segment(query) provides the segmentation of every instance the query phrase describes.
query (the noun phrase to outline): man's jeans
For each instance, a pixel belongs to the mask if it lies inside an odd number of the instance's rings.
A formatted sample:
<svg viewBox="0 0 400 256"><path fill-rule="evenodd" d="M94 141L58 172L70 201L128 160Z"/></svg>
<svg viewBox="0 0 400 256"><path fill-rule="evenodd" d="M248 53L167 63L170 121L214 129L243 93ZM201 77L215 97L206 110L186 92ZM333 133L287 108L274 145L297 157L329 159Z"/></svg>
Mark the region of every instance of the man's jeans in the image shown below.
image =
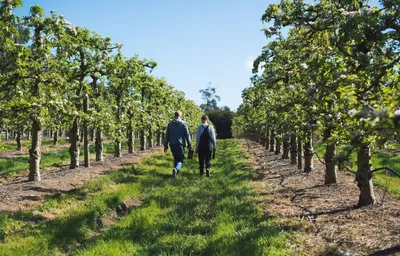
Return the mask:
<svg viewBox="0 0 400 256"><path fill-rule="evenodd" d="M174 168L175 168L179 171L182 166L184 157L184 149L183 145L177 144L173 144L169 146L174 157Z"/></svg>

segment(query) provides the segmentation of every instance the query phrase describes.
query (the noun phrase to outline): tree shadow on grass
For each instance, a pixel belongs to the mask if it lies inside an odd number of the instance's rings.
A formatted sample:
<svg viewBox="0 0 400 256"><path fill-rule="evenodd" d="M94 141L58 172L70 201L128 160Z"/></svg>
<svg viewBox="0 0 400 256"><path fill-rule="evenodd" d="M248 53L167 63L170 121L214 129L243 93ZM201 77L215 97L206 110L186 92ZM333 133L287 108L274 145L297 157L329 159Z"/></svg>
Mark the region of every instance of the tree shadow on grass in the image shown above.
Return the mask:
<svg viewBox="0 0 400 256"><path fill-rule="evenodd" d="M263 215L258 209L255 201L250 199L256 195L249 182L251 168L242 162L243 155L235 142L230 140L221 142L220 154L213 168L214 172L209 180L194 174L190 170L197 169L197 161L186 162L185 167L188 171L182 173L174 180L170 178L170 174L165 169L172 165L168 158L160 157L153 164L153 170L145 177L139 181L148 195L141 206L136 209L121 221L125 224L113 226L97 239L85 244L82 248L95 247L98 240L129 240L140 245L142 249L141 254L148 255L187 255L191 254L200 255L256 255L274 252L284 255L285 239L285 231L291 228L272 224L273 217Z"/></svg>

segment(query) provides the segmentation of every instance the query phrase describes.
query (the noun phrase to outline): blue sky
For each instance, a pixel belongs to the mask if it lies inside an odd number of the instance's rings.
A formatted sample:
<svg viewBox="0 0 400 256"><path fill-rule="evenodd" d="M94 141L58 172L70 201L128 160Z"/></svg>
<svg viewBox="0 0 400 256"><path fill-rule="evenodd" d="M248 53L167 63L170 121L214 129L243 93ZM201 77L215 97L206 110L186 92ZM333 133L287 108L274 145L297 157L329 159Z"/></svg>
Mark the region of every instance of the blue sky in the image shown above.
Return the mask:
<svg viewBox="0 0 400 256"><path fill-rule="evenodd" d="M185 0L116 0L112 1L100 0L23 0L24 7L16 13L20 15L28 14L30 6L36 4L42 6L48 14L51 9L62 15L74 25L85 27L124 45L124 54L128 57L138 54L141 58L154 59L159 65L154 74L160 77L165 77L170 84L185 92L187 98L192 99L198 104L202 104L199 90L207 87L209 82L217 89L217 93L221 98L220 105L236 109L241 102L241 91L250 84L252 60L260 54L262 47L268 42L261 31L263 25L260 20L264 11L270 3L279 3L279 0L206 0L199 1Z"/></svg>
<svg viewBox="0 0 400 256"><path fill-rule="evenodd" d="M251 60L261 52L261 48L266 44L266 40L261 30L263 26L260 20L261 16L269 3L279 1L251 0L205 0L201 1L179 0L117 0L113 1L97 0L25 0L23 8L16 13L20 15L28 14L30 6L36 4L42 6L47 14L51 9L62 15L74 25L85 27L104 36L110 36L114 42L118 42L124 45L124 54L129 57L137 53L142 58L153 59L158 62L158 67L154 74L160 77L165 77L167 81L178 89L184 91L187 97L194 100L198 104L202 104L199 90L207 87L210 81L217 90L217 94L221 96L220 104L236 109L241 102L241 91L249 85Z"/></svg>

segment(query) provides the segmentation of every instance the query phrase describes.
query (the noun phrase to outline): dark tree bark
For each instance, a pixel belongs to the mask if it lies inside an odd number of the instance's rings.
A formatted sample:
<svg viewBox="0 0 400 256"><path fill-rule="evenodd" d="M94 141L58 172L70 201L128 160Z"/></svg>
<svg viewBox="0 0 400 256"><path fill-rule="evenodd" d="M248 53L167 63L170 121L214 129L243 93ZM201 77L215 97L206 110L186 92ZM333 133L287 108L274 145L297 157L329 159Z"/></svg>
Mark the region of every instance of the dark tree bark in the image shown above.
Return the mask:
<svg viewBox="0 0 400 256"><path fill-rule="evenodd" d="M334 143L327 143L324 157L325 163L325 184L329 184L336 183L337 181L337 174L335 158L336 151L335 153L336 148ZM333 128L331 127L327 127L324 132L324 141L328 141L331 137L332 136Z"/></svg>
<svg viewBox="0 0 400 256"><path fill-rule="evenodd" d="M42 139L43 133L41 125L37 120L34 120L32 124L32 143L31 147L29 151L29 181L40 181L41 179L40 170L41 148Z"/></svg>
<svg viewBox="0 0 400 256"><path fill-rule="evenodd" d="M289 145L290 145L288 140L285 138L283 138L283 150L282 159L289 159L289 149L290 151Z"/></svg>
<svg viewBox="0 0 400 256"><path fill-rule="evenodd" d="M9 132L7 129L5 132L5 140L8 141L9 139Z"/></svg>
<svg viewBox="0 0 400 256"><path fill-rule="evenodd" d="M313 163L313 155L312 138L312 134L310 131L305 138L304 149L304 164L305 164L304 168L304 172L307 173L308 173L314 170Z"/></svg>
<svg viewBox="0 0 400 256"><path fill-rule="evenodd" d="M280 138L276 138L276 141L275 154L278 155L281 153L281 140Z"/></svg>
<svg viewBox="0 0 400 256"><path fill-rule="evenodd" d="M296 134L294 133L292 133L290 139L290 154L291 164L296 164L297 162L297 147Z"/></svg>
<svg viewBox="0 0 400 256"><path fill-rule="evenodd" d="M84 129L81 129L84 127L79 127L82 128L78 130L80 130L80 138L79 136L80 140L80 143L83 143L84 133Z"/></svg>
<svg viewBox="0 0 400 256"><path fill-rule="evenodd" d="M53 145L57 145L58 143L58 132L57 129L54 133L53 141Z"/></svg>
<svg viewBox="0 0 400 256"><path fill-rule="evenodd" d="M270 146L269 129L266 130L265 141L265 149L268 150Z"/></svg>
<svg viewBox="0 0 400 256"><path fill-rule="evenodd" d="M90 129L90 141L94 142L95 140L95 128L94 127Z"/></svg>
<svg viewBox="0 0 400 256"><path fill-rule="evenodd" d="M362 144L359 149L357 153L357 164L358 168L356 176L356 180L358 184L360 191L359 201L357 207L360 207L374 204L375 200L374 191L372 181L373 174L371 171L372 167L370 149L369 145Z"/></svg>
<svg viewBox="0 0 400 256"><path fill-rule="evenodd" d="M17 151L21 151L22 150L21 135L22 137L21 132L20 130L17 131L16 140L17 145L16 149Z"/></svg>
<svg viewBox="0 0 400 256"><path fill-rule="evenodd" d="M70 131L70 143L71 143L69 151L70 155L70 169L71 169L79 168L79 164L80 144L80 139L79 122L77 117L76 117L73 123L73 125Z"/></svg>
<svg viewBox="0 0 400 256"><path fill-rule="evenodd" d="M158 131L157 134L157 146L162 146L162 135L161 131ZM195 137L193 136L192 136L193 138Z"/></svg>
<svg viewBox="0 0 400 256"><path fill-rule="evenodd" d="M271 131L270 144L270 152L274 152L275 150L275 144L274 146L275 140L275 134L274 130Z"/></svg>

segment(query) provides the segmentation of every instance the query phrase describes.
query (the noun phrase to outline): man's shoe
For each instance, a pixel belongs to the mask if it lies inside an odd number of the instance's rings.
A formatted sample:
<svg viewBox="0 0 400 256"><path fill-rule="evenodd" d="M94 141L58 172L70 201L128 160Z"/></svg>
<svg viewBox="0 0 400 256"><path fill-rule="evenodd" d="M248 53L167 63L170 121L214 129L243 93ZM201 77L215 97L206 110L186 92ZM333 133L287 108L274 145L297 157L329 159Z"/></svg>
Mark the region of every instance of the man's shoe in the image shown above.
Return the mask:
<svg viewBox="0 0 400 256"><path fill-rule="evenodd" d="M210 176L210 170L208 169L207 168L206 173L207 178L211 177Z"/></svg>
<svg viewBox="0 0 400 256"><path fill-rule="evenodd" d="M172 173L172 177L175 178L176 178L177 174L178 174L178 170L175 168L173 168Z"/></svg>

